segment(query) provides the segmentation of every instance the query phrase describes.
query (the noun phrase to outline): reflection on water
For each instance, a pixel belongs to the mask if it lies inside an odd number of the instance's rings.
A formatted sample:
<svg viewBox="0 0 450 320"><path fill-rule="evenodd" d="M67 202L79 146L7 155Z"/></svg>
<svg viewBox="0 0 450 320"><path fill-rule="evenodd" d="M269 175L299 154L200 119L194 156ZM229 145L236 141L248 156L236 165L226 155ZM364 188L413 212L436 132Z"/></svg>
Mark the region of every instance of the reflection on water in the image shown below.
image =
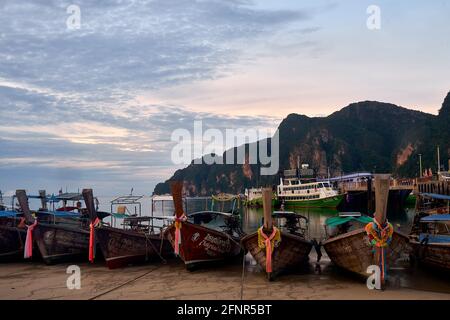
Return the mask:
<svg viewBox="0 0 450 320"><path fill-rule="evenodd" d="M299 209L295 210L295 212L304 216L308 219L309 223L309 227L307 232L306 237L310 239L315 239L319 240L325 238L325 232L324 225L326 218L334 216L338 214L337 210L321 209L315 208L313 209ZM261 226L263 217L263 212L262 208L244 208L242 211L242 218L243 230L248 233L250 233L254 231Z"/></svg>

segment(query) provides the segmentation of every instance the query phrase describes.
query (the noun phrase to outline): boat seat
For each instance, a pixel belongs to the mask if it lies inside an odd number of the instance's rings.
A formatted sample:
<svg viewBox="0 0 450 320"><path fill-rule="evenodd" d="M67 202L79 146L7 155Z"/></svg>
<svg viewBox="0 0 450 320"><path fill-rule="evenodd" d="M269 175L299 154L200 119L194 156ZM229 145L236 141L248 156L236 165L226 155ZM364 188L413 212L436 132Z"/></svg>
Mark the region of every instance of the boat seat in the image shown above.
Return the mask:
<svg viewBox="0 0 450 320"><path fill-rule="evenodd" d="M123 215L125 214L127 210L126 206L118 206L117 209L117 214L121 214Z"/></svg>

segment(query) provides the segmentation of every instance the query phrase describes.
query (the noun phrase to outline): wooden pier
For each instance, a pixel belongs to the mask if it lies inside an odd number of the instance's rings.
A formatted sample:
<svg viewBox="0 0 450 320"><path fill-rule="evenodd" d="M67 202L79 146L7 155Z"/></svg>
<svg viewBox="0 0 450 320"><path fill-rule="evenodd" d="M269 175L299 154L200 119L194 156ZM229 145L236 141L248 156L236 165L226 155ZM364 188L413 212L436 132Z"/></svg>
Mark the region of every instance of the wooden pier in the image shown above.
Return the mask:
<svg viewBox="0 0 450 320"><path fill-rule="evenodd" d="M360 182L345 182L339 183L339 188L343 193L352 192L366 192L370 187L374 193L375 191L375 184L365 181ZM417 184L416 179L395 179L390 181L390 185L389 190L391 191L406 190L414 190Z"/></svg>
<svg viewBox="0 0 450 320"><path fill-rule="evenodd" d="M337 181L337 186L340 192L347 194L346 204L340 209L347 210L354 210L368 213L370 214L374 212L375 206L375 194L376 188L373 180L369 178L364 181ZM403 210L407 198L410 193L414 191L417 185L416 179L391 179L389 185L388 208L388 212L399 212Z"/></svg>
<svg viewBox="0 0 450 320"><path fill-rule="evenodd" d="M450 182L448 181L432 181L429 179L422 179L418 179L418 180L416 188L417 193L423 193L438 194L443 195L450 196Z"/></svg>

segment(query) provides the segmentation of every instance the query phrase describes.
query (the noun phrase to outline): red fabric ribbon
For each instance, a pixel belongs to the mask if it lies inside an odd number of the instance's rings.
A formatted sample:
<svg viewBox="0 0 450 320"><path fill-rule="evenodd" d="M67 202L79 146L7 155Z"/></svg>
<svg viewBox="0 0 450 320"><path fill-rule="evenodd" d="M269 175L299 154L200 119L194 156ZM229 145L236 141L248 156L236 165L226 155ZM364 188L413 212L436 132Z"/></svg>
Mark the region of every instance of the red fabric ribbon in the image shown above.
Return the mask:
<svg viewBox="0 0 450 320"><path fill-rule="evenodd" d="M182 222L186 220L186 215L183 213L184 214L179 217L175 218L175 231L174 248L174 252L177 256L180 253L179 246L181 243L181 232Z"/></svg>
<svg viewBox="0 0 450 320"><path fill-rule="evenodd" d="M275 227L272 228L272 232L270 236L269 237L264 233L263 228L262 226L261 229L261 235L263 236L265 244L266 252L266 272L271 274L272 270L272 247L271 242L275 236L277 232L277 228Z"/></svg>
<svg viewBox="0 0 450 320"><path fill-rule="evenodd" d="M36 226L37 226L38 222L38 221L36 218L34 222L32 225L27 226L27 232L25 244L24 253L24 258L30 258L32 257L33 245L33 231Z"/></svg>
<svg viewBox="0 0 450 320"><path fill-rule="evenodd" d="M97 218L94 220L95 221L90 223L90 230L89 249L89 260L92 264L94 262L95 256L94 252L95 246L95 229L94 231L95 226L101 221Z"/></svg>

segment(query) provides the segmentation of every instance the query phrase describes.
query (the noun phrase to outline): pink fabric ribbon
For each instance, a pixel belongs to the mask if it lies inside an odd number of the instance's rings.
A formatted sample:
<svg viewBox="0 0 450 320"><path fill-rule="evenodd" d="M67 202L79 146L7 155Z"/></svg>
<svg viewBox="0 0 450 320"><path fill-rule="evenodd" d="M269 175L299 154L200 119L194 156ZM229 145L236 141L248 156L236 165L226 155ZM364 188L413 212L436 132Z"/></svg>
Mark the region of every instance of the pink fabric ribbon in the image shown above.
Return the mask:
<svg viewBox="0 0 450 320"><path fill-rule="evenodd" d="M34 222L32 225L27 226L27 231L25 244L24 253L24 258L30 258L32 257L33 249L33 231L36 226L37 226L38 222L38 221L36 218Z"/></svg>
<svg viewBox="0 0 450 320"><path fill-rule="evenodd" d="M177 255L179 255L180 251L179 247L181 243L181 228L182 224L181 223L186 220L186 217L184 213L179 217L175 218L175 230L174 249L174 253Z"/></svg>
<svg viewBox="0 0 450 320"><path fill-rule="evenodd" d="M271 274L272 270L272 246L271 242L275 236L277 232L277 228L273 227L271 235L269 237L264 233L263 228L262 226L261 229L261 235L263 236L265 244L266 252L266 272Z"/></svg>

